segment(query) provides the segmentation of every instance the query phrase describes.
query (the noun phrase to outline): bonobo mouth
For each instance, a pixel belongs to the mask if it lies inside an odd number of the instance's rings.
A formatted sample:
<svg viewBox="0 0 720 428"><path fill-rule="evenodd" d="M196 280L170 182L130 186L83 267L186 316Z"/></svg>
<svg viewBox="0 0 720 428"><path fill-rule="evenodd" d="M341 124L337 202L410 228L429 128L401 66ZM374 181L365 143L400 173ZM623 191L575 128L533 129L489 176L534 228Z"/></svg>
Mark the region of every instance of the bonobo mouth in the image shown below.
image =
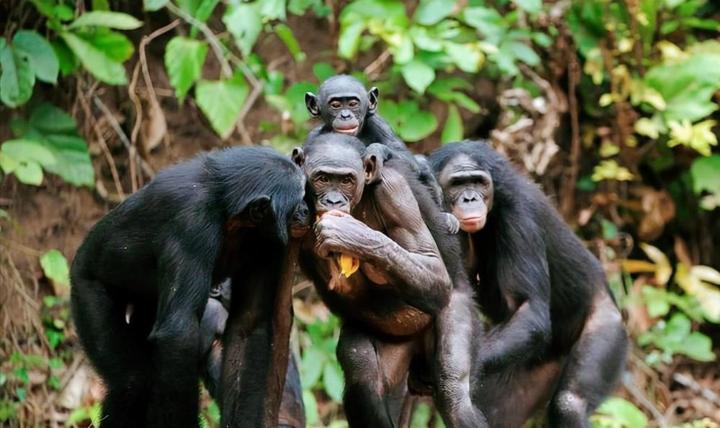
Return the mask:
<svg viewBox="0 0 720 428"><path fill-rule="evenodd" d="M359 127L355 126L351 128L335 128L335 131L343 134L355 136L357 132Z"/></svg>
<svg viewBox="0 0 720 428"><path fill-rule="evenodd" d="M482 229L485 225L486 217L467 217L460 220L460 226L461 230L469 233L473 233L478 231Z"/></svg>
<svg viewBox="0 0 720 428"><path fill-rule="evenodd" d="M300 238L302 237L309 231L310 227L305 225L292 225L290 228L290 233L293 238Z"/></svg>

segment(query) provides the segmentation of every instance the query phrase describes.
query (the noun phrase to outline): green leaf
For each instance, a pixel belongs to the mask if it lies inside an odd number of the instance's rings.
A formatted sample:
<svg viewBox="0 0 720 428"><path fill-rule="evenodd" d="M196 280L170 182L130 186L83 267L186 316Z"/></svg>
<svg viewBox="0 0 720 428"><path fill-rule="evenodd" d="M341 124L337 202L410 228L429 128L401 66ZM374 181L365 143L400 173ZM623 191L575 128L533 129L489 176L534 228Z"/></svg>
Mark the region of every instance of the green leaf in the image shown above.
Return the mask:
<svg viewBox="0 0 720 428"><path fill-rule="evenodd" d="M323 372L323 383L325 392L336 402L341 402L344 386L343 372L337 362L332 361L325 364Z"/></svg>
<svg viewBox="0 0 720 428"><path fill-rule="evenodd" d="M52 47L46 40L35 31L22 30L17 32L13 38L12 46L17 54L27 57L31 67L38 79L44 82L55 84L59 70L59 65L58 60Z"/></svg>
<svg viewBox="0 0 720 428"><path fill-rule="evenodd" d="M59 34L68 46L79 59L84 68L88 70L96 78L106 83L114 85L119 85L127 83L125 69L121 63L113 60L104 52L98 49L92 44L86 40L70 32L64 31Z"/></svg>
<svg viewBox="0 0 720 428"><path fill-rule="evenodd" d="M713 155L713 156L697 158L690 167L690 174L692 178L693 186L693 191L698 195L705 191L715 194L720 194L720 155Z"/></svg>
<svg viewBox="0 0 720 428"><path fill-rule="evenodd" d="M273 20L277 19L283 21L286 19L286 0L257 0L257 4L259 5L260 9L260 13L264 20Z"/></svg>
<svg viewBox="0 0 720 428"><path fill-rule="evenodd" d="M190 88L201 76L203 67L208 49L208 46L206 42L191 39L180 36L176 36L167 43L164 58L165 65L170 82L175 89L175 92L181 103Z"/></svg>
<svg viewBox="0 0 720 428"><path fill-rule="evenodd" d="M431 421L432 413L431 409L429 405L421 402L415 408L413 412L411 421L410 428L425 428L429 426Z"/></svg>
<svg viewBox="0 0 720 428"><path fill-rule="evenodd" d="M60 251L56 249L52 249L41 256L40 261L41 266L46 277L52 280L56 285L69 286L70 282L68 262Z"/></svg>
<svg viewBox="0 0 720 428"><path fill-rule="evenodd" d="M12 139L4 142L0 147L0 151L4 154L19 162L30 162L44 166L48 166L56 163L56 156L46 146L38 142L26 139Z"/></svg>
<svg viewBox="0 0 720 428"><path fill-rule="evenodd" d="M30 99L35 81L35 73L33 72L28 59L22 57L15 52L11 45L6 45L0 52L0 68L2 68L2 73L0 76L0 100L9 107L14 108L26 103Z"/></svg>
<svg viewBox="0 0 720 428"><path fill-rule="evenodd" d="M483 55L480 50L468 44L449 43L451 42L445 44L446 53L461 70L470 73L474 73L479 70L483 60Z"/></svg>
<svg viewBox="0 0 720 428"><path fill-rule="evenodd" d="M288 49L296 62L302 62L305 58L305 54L302 50L298 41L294 35L290 27L284 24L279 24L275 26L275 31L278 37L281 39Z"/></svg>
<svg viewBox="0 0 720 428"><path fill-rule="evenodd" d="M456 1L452 0L421 0L415 12L414 19L417 23L424 25L432 25L436 24L444 19L452 13L455 7Z"/></svg>
<svg viewBox="0 0 720 428"><path fill-rule="evenodd" d="M619 397L612 397L605 400L596 412L597 414L606 415L612 418L615 427L626 428L645 428L648 424L647 418L643 412L639 410L636 406L626 400Z"/></svg>
<svg viewBox="0 0 720 428"><path fill-rule="evenodd" d="M236 44L245 57L250 54L262 30L262 16L257 3L241 3L229 8L223 16L222 20L234 38Z"/></svg>
<svg viewBox="0 0 720 428"><path fill-rule="evenodd" d="M512 0L516 5L525 11L532 15L536 15L541 11L542 7L542 0Z"/></svg>
<svg viewBox="0 0 720 428"><path fill-rule="evenodd" d="M505 22L503 18L496 9L485 7L468 7L463 10L461 16L465 23L476 29L481 33L486 36L487 40L492 43L498 43L501 38L507 31L508 26Z"/></svg>
<svg viewBox="0 0 720 428"><path fill-rule="evenodd" d="M129 59L132 55L134 51L134 47L131 41L123 34L109 30L103 29L99 29L83 37L100 51L104 53L108 58L116 62L123 62Z"/></svg>
<svg viewBox="0 0 720 428"><path fill-rule="evenodd" d="M698 361L707 362L715 361L715 355L712 350L712 342L710 338L699 332L692 332L686 339L682 347L677 351L683 354Z"/></svg>
<svg viewBox="0 0 720 428"><path fill-rule="evenodd" d="M110 8L108 0L92 0L92 10L97 11L106 11L110 10Z"/></svg>
<svg viewBox="0 0 720 428"><path fill-rule="evenodd" d="M147 11L156 11L164 7L170 1L168 0L143 0L144 8Z"/></svg>
<svg viewBox="0 0 720 428"><path fill-rule="evenodd" d="M531 66L539 65L540 59L536 52L530 47L524 43L517 41L511 41L501 44L499 49L501 55L507 53L527 64Z"/></svg>
<svg viewBox="0 0 720 428"><path fill-rule="evenodd" d="M308 390L303 390L302 392L303 406L305 410L306 414L306 418L307 426L318 426L320 422L320 418L318 412L318 408L317 401L312 391Z"/></svg>
<svg viewBox="0 0 720 428"><path fill-rule="evenodd" d="M359 48L362 34L366 27L365 23L361 21L357 21L347 25L341 25L340 34L338 40L338 53L341 58L351 59L355 57Z"/></svg>
<svg viewBox="0 0 720 428"><path fill-rule="evenodd" d="M20 162L14 172L19 181L25 184L33 185L38 186L42 183L43 177L43 173L41 167L37 162L28 161L26 162Z"/></svg>
<svg viewBox="0 0 720 428"><path fill-rule="evenodd" d="M195 89L195 99L198 105L210 122L213 128L222 139L226 139L231 133L235 125L236 120L241 110L249 91L248 86L241 74L237 74L230 80L210 81L200 80Z"/></svg>
<svg viewBox="0 0 720 428"><path fill-rule="evenodd" d="M93 11L84 13L72 22L69 26L69 28L87 27L104 27L125 30L131 30L136 29L142 26L142 22L130 15L121 12L101 11Z"/></svg>
<svg viewBox="0 0 720 428"><path fill-rule="evenodd" d="M428 86L432 83L435 78L435 71L429 66L423 62L418 60L413 60L402 66L401 72L407 85L418 93L423 94Z"/></svg>
<svg viewBox="0 0 720 428"><path fill-rule="evenodd" d="M327 359L326 354L316 347L311 347L305 350L302 357L301 370L301 374L302 384L308 387L314 387L320 379L323 372L323 368Z"/></svg>
<svg viewBox="0 0 720 428"><path fill-rule="evenodd" d="M322 62L314 64L313 69L313 73L317 79L321 82L336 74L334 69L329 63Z"/></svg>
<svg viewBox="0 0 720 428"><path fill-rule="evenodd" d="M462 120L458 108L453 105L449 105L448 116L442 133L441 140L443 144L455 141L459 141L463 139L463 129Z"/></svg>
<svg viewBox="0 0 720 428"><path fill-rule="evenodd" d="M36 146L40 146L44 152L49 151L54 159L53 163L40 162L47 171L58 175L73 185L94 187L94 172L86 143L83 138L78 135L75 123L69 115L60 109L48 103L43 103L33 108L28 121L18 120L13 123L13 133L17 136Z"/></svg>
<svg viewBox="0 0 720 428"><path fill-rule="evenodd" d="M404 101L397 103L387 100L380 104L380 110L381 114L391 125L397 132L402 139L407 142L416 142L428 136L437 129L438 124L436 118L431 112L421 111L416 101Z"/></svg>
<svg viewBox="0 0 720 428"><path fill-rule="evenodd" d="M59 68L63 75L67 76L73 73L79 67L79 62L77 58L68 47L62 39L56 39L51 42L51 44L59 63Z"/></svg>

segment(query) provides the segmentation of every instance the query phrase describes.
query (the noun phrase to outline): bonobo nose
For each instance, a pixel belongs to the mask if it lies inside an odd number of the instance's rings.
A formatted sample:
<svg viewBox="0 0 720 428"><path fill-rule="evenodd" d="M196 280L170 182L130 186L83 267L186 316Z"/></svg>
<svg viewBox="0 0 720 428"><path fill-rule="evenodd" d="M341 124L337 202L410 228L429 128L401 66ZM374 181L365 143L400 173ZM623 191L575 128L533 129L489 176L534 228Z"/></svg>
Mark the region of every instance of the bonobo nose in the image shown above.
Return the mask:
<svg viewBox="0 0 720 428"><path fill-rule="evenodd" d="M475 202L479 200L477 194L473 193L474 194L464 194L462 200L463 202L467 203L471 202Z"/></svg>

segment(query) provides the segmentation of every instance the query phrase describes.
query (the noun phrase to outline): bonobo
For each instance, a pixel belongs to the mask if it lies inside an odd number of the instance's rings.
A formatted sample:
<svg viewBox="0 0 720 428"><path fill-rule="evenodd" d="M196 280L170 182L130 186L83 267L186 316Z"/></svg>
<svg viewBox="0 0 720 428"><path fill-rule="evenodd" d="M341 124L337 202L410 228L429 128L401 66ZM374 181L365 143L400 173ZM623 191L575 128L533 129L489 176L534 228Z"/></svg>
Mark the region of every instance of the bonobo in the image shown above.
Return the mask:
<svg viewBox="0 0 720 428"><path fill-rule="evenodd" d="M231 302L231 281L228 279L213 287L200 323L201 335L201 353L206 360L205 371L202 376L211 397L218 399L220 392L220 382L223 354L223 346L222 342ZM291 355L289 359L281 403L278 415L278 428L305 428L305 418L298 367L295 357Z"/></svg>
<svg viewBox="0 0 720 428"><path fill-rule="evenodd" d="M506 159L485 144L467 141L445 145L431 154L430 163L443 190L447 208L458 217L465 244L470 277L478 282L476 298L483 311L494 324L476 353L482 377L474 394L474 402L483 409L492 427L520 427L535 409L549 400L548 418L551 427L589 427L588 417L615 385L623 369L626 356L627 340L620 313L609 290L601 265L562 220L541 191L512 168Z"/></svg>
<svg viewBox="0 0 720 428"><path fill-rule="evenodd" d="M225 337L225 348L239 341L249 357L244 364L223 364L222 387L222 426L263 426L262 418L278 412L264 405L272 393L281 394L266 385L273 353L272 328L269 324L275 309L272 305L282 269L288 262L285 257L292 223L305 221L307 227L308 208L304 201L305 175L292 161L267 148L252 147L229 149L201 156L162 171L154 180L110 212L94 226L79 249L72 265L72 312L78 335L87 354L108 387L102 407L103 427L196 427L198 419L198 382L202 360L200 322L212 286L229 277L235 286L234 294L244 297L232 300L228 329L239 319L237 329L244 329L246 336Z"/></svg>
<svg viewBox="0 0 720 428"><path fill-rule="evenodd" d="M366 146L377 143L390 147L395 151L396 156L403 156L418 180L430 191L433 198L439 205L441 196L441 192L430 168L416 162L412 155L405 145L395 134L390 126L377 112L379 97L379 92L377 88L373 87L367 90L359 80L349 75L337 75L329 78L320 85L317 95L311 92L305 93L305 100L308 111L314 117L320 118L323 123L312 130L305 141L314 141L317 136L327 133L334 132L355 136ZM442 215L446 230L455 234L459 226L455 217L451 215Z"/></svg>
<svg viewBox="0 0 720 428"><path fill-rule="evenodd" d="M426 221L438 228L439 209L401 156L392 156L387 146L376 144L367 148L356 138L339 134L322 134L294 151L293 157L308 175L308 190L319 218L315 226L315 234L308 234L300 256L301 267L312 280L327 306L344 320L336 353L346 378L344 402L346 415L351 426L393 427L398 425L403 401L407 396L407 379L411 365L430 366L433 371L436 399L449 426L483 426L483 416L474 410L469 395L470 358L468 349L472 340L473 303L469 293L469 283L463 293L452 288L457 275L465 276L461 266L450 273ZM441 241L442 247L451 248L451 243ZM450 327L456 329L445 332L440 329Z"/></svg>

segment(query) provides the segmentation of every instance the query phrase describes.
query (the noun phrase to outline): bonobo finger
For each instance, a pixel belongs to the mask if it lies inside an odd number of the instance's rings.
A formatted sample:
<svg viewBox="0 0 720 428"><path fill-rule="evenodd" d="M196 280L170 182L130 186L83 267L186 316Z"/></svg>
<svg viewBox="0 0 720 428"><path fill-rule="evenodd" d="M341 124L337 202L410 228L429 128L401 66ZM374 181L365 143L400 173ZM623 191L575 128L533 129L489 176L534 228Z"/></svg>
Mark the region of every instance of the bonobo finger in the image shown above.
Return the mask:
<svg viewBox="0 0 720 428"><path fill-rule="evenodd" d="M342 211L333 209L333 210L328 211L322 215L334 216L339 217L350 217L350 214L346 213Z"/></svg>

